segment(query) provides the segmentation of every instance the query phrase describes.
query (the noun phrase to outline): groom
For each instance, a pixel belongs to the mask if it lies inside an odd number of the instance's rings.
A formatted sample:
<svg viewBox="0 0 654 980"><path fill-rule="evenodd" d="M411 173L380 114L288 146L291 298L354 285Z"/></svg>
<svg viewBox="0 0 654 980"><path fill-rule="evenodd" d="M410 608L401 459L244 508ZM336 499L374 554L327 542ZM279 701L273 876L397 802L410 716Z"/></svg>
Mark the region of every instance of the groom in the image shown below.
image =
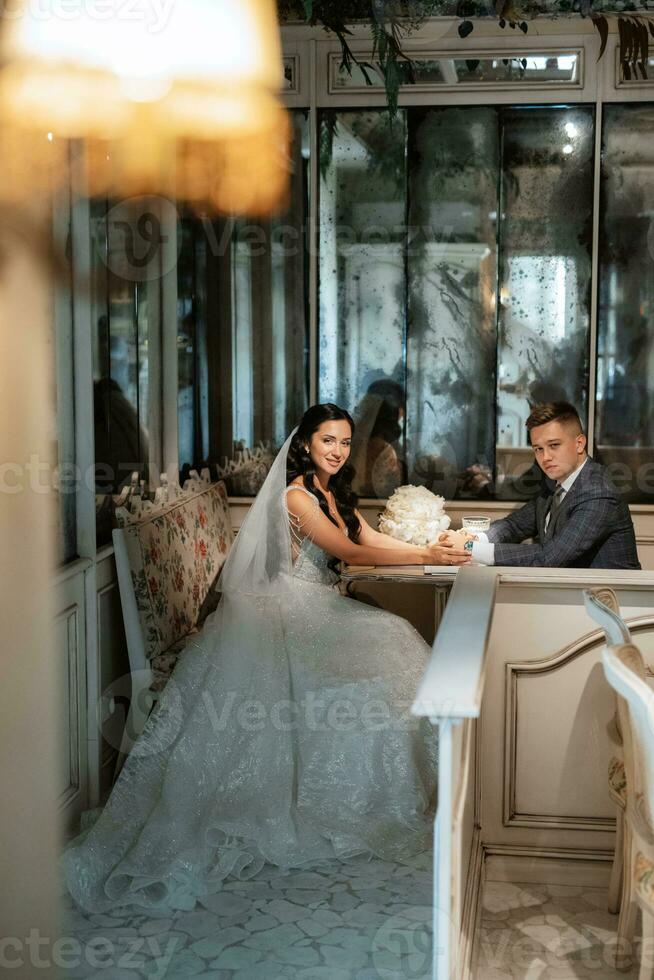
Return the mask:
<svg viewBox="0 0 654 980"><path fill-rule="evenodd" d="M604 467L586 455L586 440L577 411L568 402L554 402L535 407L526 424L536 461L550 482L544 481L540 494L513 514L492 524L487 535L469 536L464 547L472 552L473 560L489 565L518 566L639 569L634 529L628 507L619 497ZM534 543L523 543L530 537Z"/></svg>

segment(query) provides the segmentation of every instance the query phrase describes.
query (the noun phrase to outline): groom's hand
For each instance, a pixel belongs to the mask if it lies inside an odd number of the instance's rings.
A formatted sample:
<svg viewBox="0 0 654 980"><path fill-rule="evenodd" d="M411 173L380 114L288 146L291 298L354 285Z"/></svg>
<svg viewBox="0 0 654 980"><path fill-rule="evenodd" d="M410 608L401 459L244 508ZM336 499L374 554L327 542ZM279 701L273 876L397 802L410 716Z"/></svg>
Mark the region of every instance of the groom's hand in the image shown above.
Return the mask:
<svg viewBox="0 0 654 980"><path fill-rule="evenodd" d="M437 540L440 544L447 543L459 547L461 547L467 540L477 540L477 537L468 533L463 530L456 531L448 530L440 534Z"/></svg>

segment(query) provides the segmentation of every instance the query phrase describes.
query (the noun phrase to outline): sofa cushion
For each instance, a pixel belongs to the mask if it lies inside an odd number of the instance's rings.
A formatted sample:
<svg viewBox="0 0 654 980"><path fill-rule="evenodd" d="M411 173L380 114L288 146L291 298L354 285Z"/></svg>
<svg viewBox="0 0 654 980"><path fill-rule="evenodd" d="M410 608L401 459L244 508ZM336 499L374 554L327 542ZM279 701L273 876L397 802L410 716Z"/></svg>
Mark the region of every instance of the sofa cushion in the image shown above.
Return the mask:
<svg viewBox="0 0 654 980"><path fill-rule="evenodd" d="M634 862L634 881L637 892L643 902L650 906L654 910L654 863L647 857L638 850Z"/></svg>
<svg viewBox="0 0 654 980"><path fill-rule="evenodd" d="M152 674L152 682L150 686L150 690L158 693L163 690L171 676L182 653L195 635L195 631L192 632L177 642L164 653L152 658L150 662Z"/></svg>
<svg viewBox="0 0 654 980"><path fill-rule="evenodd" d="M124 528L125 540L146 654L149 659L160 657L196 628L199 614L211 585L223 564L233 540L227 497L224 484L216 483L197 493L151 513L144 521Z"/></svg>

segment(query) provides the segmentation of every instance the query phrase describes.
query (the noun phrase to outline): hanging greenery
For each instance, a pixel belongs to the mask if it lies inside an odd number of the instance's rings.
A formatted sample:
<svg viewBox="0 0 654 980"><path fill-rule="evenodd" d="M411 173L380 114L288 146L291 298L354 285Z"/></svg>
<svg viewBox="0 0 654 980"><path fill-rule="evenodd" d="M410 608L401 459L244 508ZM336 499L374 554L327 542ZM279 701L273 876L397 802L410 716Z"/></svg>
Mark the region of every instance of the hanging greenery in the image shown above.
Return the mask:
<svg viewBox="0 0 654 980"><path fill-rule="evenodd" d="M400 85L414 81L412 60L403 49L403 40L432 16L459 16L458 32L463 39L474 31L474 17L496 17L501 28L528 32L528 20L538 15L552 16L577 14L591 19L601 39L600 58L604 52L608 39L610 18L616 18L619 36L621 69L624 79L647 78L650 38L654 39L654 21L648 11L648 0L620 1L621 11L611 9L612 0L277 0L281 22L297 19L305 20L312 25L319 25L338 38L342 50L341 69L350 73L356 64L368 84L372 84L372 73L379 71L383 77L391 115L396 112ZM370 25L372 52L370 61L360 60L350 47L351 30L348 25L362 21Z"/></svg>

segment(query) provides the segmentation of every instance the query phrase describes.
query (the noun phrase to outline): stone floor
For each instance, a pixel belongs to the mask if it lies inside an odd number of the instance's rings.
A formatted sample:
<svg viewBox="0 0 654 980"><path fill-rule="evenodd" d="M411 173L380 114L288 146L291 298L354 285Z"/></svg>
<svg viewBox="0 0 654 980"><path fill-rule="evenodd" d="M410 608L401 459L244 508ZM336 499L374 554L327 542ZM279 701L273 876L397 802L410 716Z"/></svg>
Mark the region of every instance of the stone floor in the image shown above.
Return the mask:
<svg viewBox="0 0 654 980"><path fill-rule="evenodd" d="M66 896L63 900L62 935L74 940L61 977L100 980L177 980L188 976L203 980L282 980L428 980L431 975L431 858L427 854L412 867L358 859L318 871L284 874L269 866L253 881L228 883L220 893L199 903L195 910L157 916L117 910L110 915L83 915ZM478 944L476 980L593 980L637 976L636 965L629 973L618 973L610 964L617 919L606 911L606 889L566 885L518 884L490 881L484 885L482 927Z"/></svg>
<svg viewBox="0 0 654 980"><path fill-rule="evenodd" d="M101 980L158 980L191 977L203 980L275 980L294 977L298 980L426 980L431 974L431 855L424 855L413 867L359 859L318 871L284 874L268 866L255 880L229 883L220 893L201 902L193 912L178 912L157 917L117 910L110 915L83 915L66 896L63 900L62 935L70 938L77 955L69 955L62 977Z"/></svg>
<svg viewBox="0 0 654 980"><path fill-rule="evenodd" d="M619 972L611 965L618 917L607 912L607 893L605 888L564 885L519 884L490 881L484 885L482 927L479 939L476 980L603 980L621 977L638 977L637 965L627 972ZM636 956L641 951L636 945Z"/></svg>

